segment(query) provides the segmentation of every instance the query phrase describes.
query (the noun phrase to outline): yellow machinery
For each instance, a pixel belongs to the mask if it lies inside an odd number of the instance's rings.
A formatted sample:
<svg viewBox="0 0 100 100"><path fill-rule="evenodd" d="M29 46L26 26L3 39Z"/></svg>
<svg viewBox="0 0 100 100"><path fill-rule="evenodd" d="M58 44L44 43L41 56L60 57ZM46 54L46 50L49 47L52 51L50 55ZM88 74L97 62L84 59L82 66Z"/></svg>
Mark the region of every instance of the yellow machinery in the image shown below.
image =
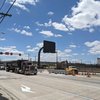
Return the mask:
<svg viewBox="0 0 100 100"><path fill-rule="evenodd" d="M67 75L74 75L78 74L78 69L74 66L68 66L68 68L65 68L65 71Z"/></svg>

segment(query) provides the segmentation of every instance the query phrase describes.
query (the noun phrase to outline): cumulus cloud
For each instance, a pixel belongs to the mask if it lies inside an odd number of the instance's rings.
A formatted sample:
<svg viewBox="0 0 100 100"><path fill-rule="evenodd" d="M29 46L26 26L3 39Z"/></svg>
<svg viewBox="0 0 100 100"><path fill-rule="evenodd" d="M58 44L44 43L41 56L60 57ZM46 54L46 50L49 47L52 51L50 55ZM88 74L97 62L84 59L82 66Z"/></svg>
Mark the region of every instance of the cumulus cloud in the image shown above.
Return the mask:
<svg viewBox="0 0 100 100"><path fill-rule="evenodd" d="M0 47L0 51L4 52L8 52L19 53L24 53L21 51L17 50L16 46L8 46L4 47Z"/></svg>
<svg viewBox="0 0 100 100"><path fill-rule="evenodd" d="M50 18L49 22L45 23L41 23L37 21L36 23L38 27L39 26L50 27L52 26L54 29L62 31L68 31L68 29L63 23L53 22L52 21Z"/></svg>
<svg viewBox="0 0 100 100"><path fill-rule="evenodd" d="M65 49L64 52L69 53L73 52L72 51L71 49Z"/></svg>
<svg viewBox="0 0 100 100"><path fill-rule="evenodd" d="M43 48L43 43L41 42L39 43L37 43L35 47L33 47L29 46L31 45L27 46L27 50L28 52L32 52L37 53L42 46Z"/></svg>
<svg viewBox="0 0 100 100"><path fill-rule="evenodd" d="M52 25L55 29L63 31L68 31L68 29L65 25L61 23L53 22Z"/></svg>
<svg viewBox="0 0 100 100"><path fill-rule="evenodd" d="M38 52L39 48L40 47L34 47L32 48L28 48L27 51L30 52Z"/></svg>
<svg viewBox="0 0 100 100"><path fill-rule="evenodd" d="M29 45L27 45L26 48L28 48L28 49L32 47Z"/></svg>
<svg viewBox="0 0 100 100"><path fill-rule="evenodd" d="M43 47L43 42L39 43L37 43L36 46L40 48Z"/></svg>
<svg viewBox="0 0 100 100"><path fill-rule="evenodd" d="M73 44L68 46L71 48L76 48L77 46Z"/></svg>
<svg viewBox="0 0 100 100"><path fill-rule="evenodd" d="M46 36L51 37L55 35L50 31L46 31L42 30L40 33Z"/></svg>
<svg viewBox="0 0 100 100"><path fill-rule="evenodd" d="M51 11L49 12L48 13L49 16L54 15L54 12Z"/></svg>
<svg viewBox="0 0 100 100"><path fill-rule="evenodd" d="M7 39L3 38L0 38L0 41L5 41Z"/></svg>
<svg viewBox="0 0 100 100"><path fill-rule="evenodd" d="M13 5L20 8L23 10L29 11L29 10L26 6L27 4L32 5L36 5L37 2L39 2L39 0L16 0L15 4ZM15 0L7 0L11 3Z"/></svg>
<svg viewBox="0 0 100 100"><path fill-rule="evenodd" d="M37 21L36 24L37 26L41 26L48 27L52 26L52 20L50 18L49 22L45 23L43 23L43 24Z"/></svg>
<svg viewBox="0 0 100 100"><path fill-rule="evenodd" d="M85 42L85 45L90 48L89 51L89 53L96 55L96 54L100 54L100 41L96 40L97 41L89 42Z"/></svg>
<svg viewBox="0 0 100 100"><path fill-rule="evenodd" d="M17 28L12 28L11 31L16 31L14 32L18 33L28 36L32 36L32 32L29 32L25 30L21 30Z"/></svg>
<svg viewBox="0 0 100 100"><path fill-rule="evenodd" d="M80 0L77 4L77 5L72 8L72 14L70 18L68 15L65 15L65 16L62 21L67 25L70 30L73 30L70 28L79 29L86 29L87 28L88 29L95 26L100 26L100 13L98 9L100 9L100 1L94 0ZM91 33L93 30L90 30Z"/></svg>
<svg viewBox="0 0 100 100"><path fill-rule="evenodd" d="M62 35L60 34L55 34L50 31L47 31L44 30L40 31L40 33L48 37L62 37Z"/></svg>
<svg viewBox="0 0 100 100"><path fill-rule="evenodd" d="M41 43L37 43L35 47L32 47L29 45L26 47L28 52L33 52L34 53L38 52L41 47L43 47L43 42L39 42Z"/></svg>
<svg viewBox="0 0 100 100"><path fill-rule="evenodd" d="M36 24L38 26L44 26L44 24L41 24L41 23L37 21Z"/></svg>
<svg viewBox="0 0 100 100"><path fill-rule="evenodd" d="M30 26L24 26L24 29L30 29Z"/></svg>
<svg viewBox="0 0 100 100"><path fill-rule="evenodd" d="M58 37L62 37L62 35L60 34L56 34L53 36Z"/></svg>
<svg viewBox="0 0 100 100"><path fill-rule="evenodd" d="M72 50L70 49L66 49L62 51L61 50L57 50L58 60L66 60L67 59L68 61L68 57L71 57L73 55L71 54Z"/></svg>
<svg viewBox="0 0 100 100"><path fill-rule="evenodd" d="M95 29L91 28L89 30L90 33L94 32L94 30Z"/></svg>

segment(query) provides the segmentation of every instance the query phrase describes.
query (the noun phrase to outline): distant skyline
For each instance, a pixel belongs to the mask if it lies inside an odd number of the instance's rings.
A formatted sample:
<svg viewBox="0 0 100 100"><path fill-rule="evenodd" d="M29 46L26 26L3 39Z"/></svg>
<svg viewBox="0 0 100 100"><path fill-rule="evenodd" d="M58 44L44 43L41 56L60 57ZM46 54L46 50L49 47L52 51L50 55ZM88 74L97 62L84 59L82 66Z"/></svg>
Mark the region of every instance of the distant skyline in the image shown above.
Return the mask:
<svg viewBox="0 0 100 100"><path fill-rule="evenodd" d="M0 25L0 52L7 52L20 53L23 55L21 56L14 55L10 56L4 55L0 55L0 59L3 60L24 59L28 59L29 56L32 60L37 60L37 57L39 49L43 46L43 42L44 40L51 41L55 42L56 44L57 55L55 54L47 54L41 53L41 61L56 61L56 56L58 55L58 61L62 61L67 60L73 62L93 63L97 63L97 58L100 58L100 13L98 9L100 9L100 1L98 0L47 0L16 0L16 1L9 13L12 14L12 17L6 17ZM13 0L6 0L5 4L3 5L2 9L0 9L0 12L6 12ZM4 0L1 0L0 5L0 7L1 7ZM2 34L2 32L4 33L6 34Z"/></svg>

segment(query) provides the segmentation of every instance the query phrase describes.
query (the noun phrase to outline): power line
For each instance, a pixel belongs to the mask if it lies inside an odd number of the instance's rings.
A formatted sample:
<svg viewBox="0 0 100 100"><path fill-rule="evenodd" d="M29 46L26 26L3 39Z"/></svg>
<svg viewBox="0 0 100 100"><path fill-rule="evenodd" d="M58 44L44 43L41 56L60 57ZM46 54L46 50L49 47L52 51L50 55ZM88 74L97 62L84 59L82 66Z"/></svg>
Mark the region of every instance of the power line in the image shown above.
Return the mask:
<svg viewBox="0 0 100 100"><path fill-rule="evenodd" d="M6 13L2 13L4 14L0 22L0 24L1 24L5 17L10 15L11 17L10 13L9 15L8 13L13 6L16 1L17 0L14 0L10 7L9 8Z"/></svg>
<svg viewBox="0 0 100 100"><path fill-rule="evenodd" d="M7 0L3 0L3 2L0 8L0 11L2 9L6 1ZM0 19L3 18L3 14L1 13L0 12L1 17L0 15Z"/></svg>
<svg viewBox="0 0 100 100"><path fill-rule="evenodd" d="M6 13L7 15L8 13L16 1L17 0L14 0L12 4L9 8L7 12Z"/></svg>
<svg viewBox="0 0 100 100"><path fill-rule="evenodd" d="M4 0L0 8L0 11L2 9L6 1L7 0Z"/></svg>

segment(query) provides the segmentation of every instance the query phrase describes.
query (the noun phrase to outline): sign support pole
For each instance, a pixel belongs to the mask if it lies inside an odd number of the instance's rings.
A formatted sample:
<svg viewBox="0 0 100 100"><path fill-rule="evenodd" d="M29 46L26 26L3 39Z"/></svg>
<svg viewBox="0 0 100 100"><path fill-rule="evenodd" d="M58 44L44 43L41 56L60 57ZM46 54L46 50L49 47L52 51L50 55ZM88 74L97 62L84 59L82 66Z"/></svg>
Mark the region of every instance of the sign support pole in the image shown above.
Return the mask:
<svg viewBox="0 0 100 100"><path fill-rule="evenodd" d="M44 47L40 48L39 52L38 53L38 68L40 68L40 54L43 48Z"/></svg>

